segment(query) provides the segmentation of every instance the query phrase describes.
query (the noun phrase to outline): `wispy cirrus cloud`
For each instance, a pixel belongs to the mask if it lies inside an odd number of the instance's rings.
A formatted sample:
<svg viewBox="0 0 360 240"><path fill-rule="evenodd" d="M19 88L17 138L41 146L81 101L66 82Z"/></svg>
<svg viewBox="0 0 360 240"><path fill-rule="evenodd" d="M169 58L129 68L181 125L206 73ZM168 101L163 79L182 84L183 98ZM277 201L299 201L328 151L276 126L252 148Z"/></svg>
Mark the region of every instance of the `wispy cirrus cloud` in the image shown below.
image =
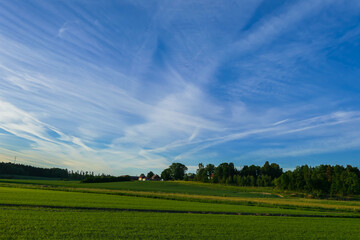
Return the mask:
<svg viewBox="0 0 360 240"><path fill-rule="evenodd" d="M266 9L263 1L237 1L225 4L214 1L207 2L157 1L155 5L144 2L100 3L89 4L80 1L76 4L70 2L56 3L29 2L20 5L10 2L0 2L0 130L0 152L2 159L11 160L14 154L21 155L21 161L38 164L99 171L136 174L151 168L160 169L176 160L195 167L198 161L235 161L241 166L242 156L258 159L285 157L287 151L292 157L332 153L331 144L337 141L338 151L357 149L357 136L351 134L358 123L359 107L357 97L356 68L346 68L336 63L354 57L348 52L358 48L350 44L359 36L356 26L349 26L360 10L354 0L347 6L338 1L301 1L278 3ZM328 13L343 17L340 22L328 17Z"/></svg>

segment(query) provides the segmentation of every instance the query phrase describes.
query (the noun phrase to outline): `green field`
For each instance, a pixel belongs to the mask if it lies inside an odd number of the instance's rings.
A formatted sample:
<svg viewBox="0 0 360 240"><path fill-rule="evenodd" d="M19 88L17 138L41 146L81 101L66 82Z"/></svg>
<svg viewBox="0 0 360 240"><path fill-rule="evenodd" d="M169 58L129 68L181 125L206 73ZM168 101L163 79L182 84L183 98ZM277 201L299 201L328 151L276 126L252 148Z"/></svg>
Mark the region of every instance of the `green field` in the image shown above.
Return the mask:
<svg viewBox="0 0 360 240"><path fill-rule="evenodd" d="M0 179L0 183L14 183L33 184L53 186L62 186L76 188L95 188L99 189L122 190L143 191L152 192L175 193L218 196L243 197L272 198L279 198L278 194L270 194L271 188L247 187L241 187L243 188L213 184L208 184L193 182L164 182L148 181L144 182L140 181L101 183L81 183L78 181L45 180L13 179ZM269 193L265 195L263 192Z"/></svg>
<svg viewBox="0 0 360 240"><path fill-rule="evenodd" d="M1 179L0 186L11 187L15 187L50 190L95 193L143 197L191 201L245 205L252 205L292 209L303 209L318 210L360 212L360 201L339 201L327 200L309 199L287 196L283 196L275 192L272 188L244 187L227 186L216 184L208 184L192 182L140 182L136 181L130 182L96 183L85 184L77 181L25 180L7 180Z"/></svg>
<svg viewBox="0 0 360 240"><path fill-rule="evenodd" d="M74 181L44 180L28 180L1 179L0 184L0 239L146 239L150 238L167 239L319 239L360 239L360 201L340 201L297 198L279 194L270 188L244 188L200 183L178 182L132 182L89 184L84 184Z"/></svg>
<svg viewBox="0 0 360 240"><path fill-rule="evenodd" d="M72 207L102 208L123 209L139 209L158 210L181 211L223 212L234 213L276 214L299 215L337 216L356 216L360 215L353 212L320 211L310 210L286 209L284 208L240 205L217 203L208 203L188 201L172 200L137 197L112 195L93 193L71 192L31 189L14 188L0 187L0 193L1 197L0 204L15 204L20 206L35 205L51 207L51 206Z"/></svg>
<svg viewBox="0 0 360 240"><path fill-rule="evenodd" d="M50 209L5 208L0 211L0 235L5 239L120 239L358 239L360 235L360 219L342 219L336 218L332 219L312 218L274 217L252 216L238 216L191 214L157 213L119 212L87 211L54 211Z"/></svg>

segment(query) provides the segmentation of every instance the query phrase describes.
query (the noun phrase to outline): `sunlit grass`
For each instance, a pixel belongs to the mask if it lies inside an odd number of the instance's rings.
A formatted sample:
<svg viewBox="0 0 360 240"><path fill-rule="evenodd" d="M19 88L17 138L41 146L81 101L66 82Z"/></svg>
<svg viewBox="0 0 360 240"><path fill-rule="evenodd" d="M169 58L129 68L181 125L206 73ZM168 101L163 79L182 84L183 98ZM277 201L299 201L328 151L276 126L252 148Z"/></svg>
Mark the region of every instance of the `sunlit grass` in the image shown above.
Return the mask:
<svg viewBox="0 0 360 240"><path fill-rule="evenodd" d="M61 191L104 194L111 195L117 195L150 198L184 201L214 203L219 203L237 205L259 206L263 207L272 208L296 209L320 211L335 211L339 212L343 211L359 213L360 211L360 201L346 201L324 200L314 199L292 198L257 198L252 196L250 197L230 197L207 195L186 194L180 193L153 192L143 191L107 189L71 187L57 186L56 187L52 186L36 185L26 184L2 183L0 185L5 186L40 189ZM88 185L80 185L84 187ZM189 185L183 184L187 186Z"/></svg>
<svg viewBox="0 0 360 240"><path fill-rule="evenodd" d="M66 210L56 211L50 209L4 208L0 210L0 238L5 239L309 239L357 239L360 235L360 219L319 218L283 217L239 216L188 214L149 213L127 212L81 211L70 211Z"/></svg>
<svg viewBox="0 0 360 240"><path fill-rule="evenodd" d="M78 182L27 180L0 181L0 239L146 239L150 238L169 239L342 239L358 239L360 220L360 201L344 201L309 199L286 197L255 197L264 194L277 194L270 188L263 188L256 191L252 188L240 188L229 186L187 182L147 183L135 182L124 184L117 183L97 184L82 184ZM212 193L217 191L234 192L231 196L220 196ZM224 215L231 213L254 214L258 216ZM169 192L169 188L180 185L180 190L175 189ZM201 188L200 194L193 193ZM153 212L135 212L144 210ZM146 187L148 191L140 190ZM259 216L264 214L273 216ZM343 217L357 217L349 219ZM172 211L179 213L168 213ZM283 215L278 217L273 215ZM156 211L165 211L160 213Z"/></svg>

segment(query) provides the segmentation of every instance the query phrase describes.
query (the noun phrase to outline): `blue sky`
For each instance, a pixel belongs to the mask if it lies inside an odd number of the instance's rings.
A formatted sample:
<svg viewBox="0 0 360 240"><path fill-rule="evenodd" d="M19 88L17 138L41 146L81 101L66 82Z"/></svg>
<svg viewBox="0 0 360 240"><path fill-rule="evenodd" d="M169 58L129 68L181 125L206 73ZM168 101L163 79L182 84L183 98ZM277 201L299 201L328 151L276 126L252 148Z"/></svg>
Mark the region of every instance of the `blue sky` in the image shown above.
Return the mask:
<svg viewBox="0 0 360 240"><path fill-rule="evenodd" d="M293 168L298 165L339 164L360 166L360 1L315 0L305 1L149 1L75 1L0 1L0 161L12 161L16 155L18 162L40 166L59 167L77 170L88 170L113 174L137 174L151 170L158 173L173 162L182 162L193 172L199 162L208 163L234 162L236 166L251 164L262 165L265 161L276 162L285 168Z"/></svg>

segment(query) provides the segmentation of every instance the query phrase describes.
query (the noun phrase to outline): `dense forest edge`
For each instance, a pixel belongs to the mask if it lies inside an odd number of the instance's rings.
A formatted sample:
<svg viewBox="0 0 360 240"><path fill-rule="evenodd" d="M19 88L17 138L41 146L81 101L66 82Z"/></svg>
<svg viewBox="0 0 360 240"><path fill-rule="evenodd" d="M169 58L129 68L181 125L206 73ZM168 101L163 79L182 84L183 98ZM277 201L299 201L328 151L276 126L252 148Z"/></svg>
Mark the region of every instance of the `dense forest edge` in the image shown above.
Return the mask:
<svg viewBox="0 0 360 240"><path fill-rule="evenodd" d="M9 178L13 176L30 176L48 178L54 178L66 180L82 180L89 177L95 177L94 172L84 171L73 171L65 169L57 168L44 168L21 164L17 164L9 162L0 162L0 176L5 176Z"/></svg>
<svg viewBox="0 0 360 240"><path fill-rule="evenodd" d="M240 169L235 168L234 163L222 163L217 166L210 164L204 165L200 163L195 173L186 173L188 169L184 164L178 163L174 163L162 171L161 175L161 179L167 181L176 180L195 181L207 183L221 184L237 186L266 187L273 187L281 191L290 191L309 194L314 197L325 197L348 196L360 194L360 170L356 167L348 165L346 167L338 165L333 166L329 165L321 165L313 167L307 165L299 166L292 170L284 171L278 164L266 162L263 166L250 165L250 166L245 165ZM53 178L68 180L79 180L84 183L114 182L129 181L139 179L136 177L131 177L127 175L115 177L110 175L100 174L96 175L92 172L86 171L71 171L66 169L56 168L43 168L20 164L0 162L0 176L10 176L14 175ZM147 175L147 179L151 179L154 174L151 170ZM141 179L146 180L145 174L141 174Z"/></svg>

